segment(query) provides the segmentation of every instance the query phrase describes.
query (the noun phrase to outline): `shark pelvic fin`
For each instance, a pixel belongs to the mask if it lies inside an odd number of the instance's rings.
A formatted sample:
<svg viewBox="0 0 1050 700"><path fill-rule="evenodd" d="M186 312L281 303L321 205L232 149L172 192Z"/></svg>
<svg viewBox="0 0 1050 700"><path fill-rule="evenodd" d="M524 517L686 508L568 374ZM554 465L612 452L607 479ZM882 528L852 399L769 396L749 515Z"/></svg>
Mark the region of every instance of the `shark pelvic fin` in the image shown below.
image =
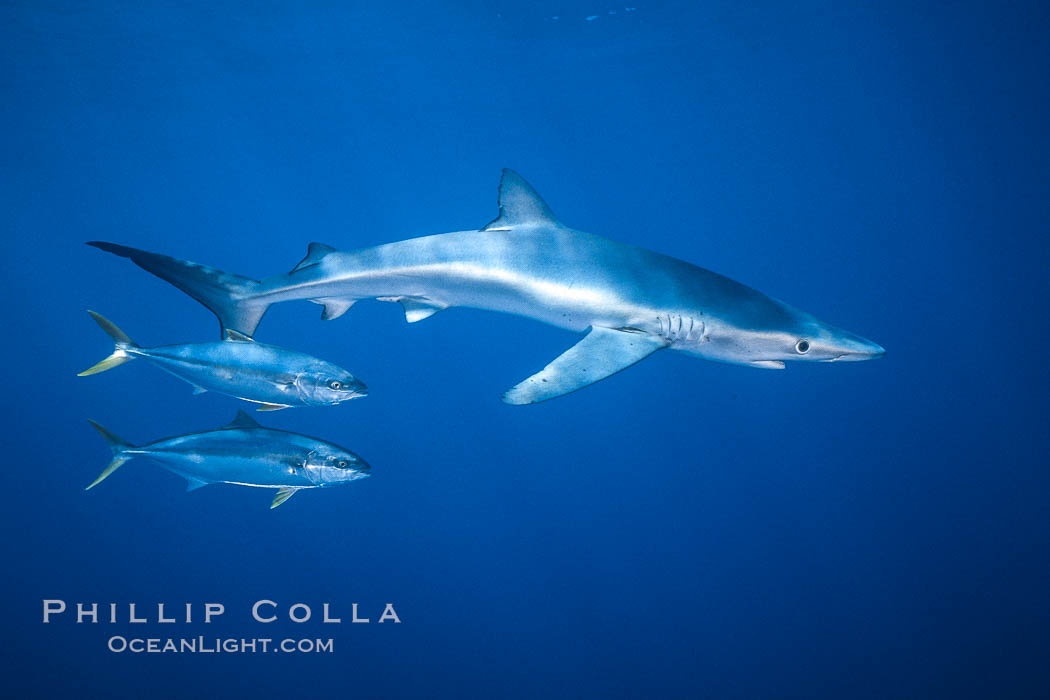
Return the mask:
<svg viewBox="0 0 1050 700"><path fill-rule="evenodd" d="M285 487L278 490L271 504L270 508L273 509L279 506L289 499L298 489L289 487Z"/></svg>
<svg viewBox="0 0 1050 700"><path fill-rule="evenodd" d="M557 218L542 198L528 182L512 169L503 168L499 191L499 216L480 230L484 231L509 230L518 227L542 225L559 225Z"/></svg>
<svg viewBox="0 0 1050 700"><path fill-rule="evenodd" d="M395 302L400 303L404 310L407 323L414 323L423 320L448 307L449 306L423 297L407 296L398 296L396 297L380 297L376 299L380 301Z"/></svg>
<svg viewBox="0 0 1050 700"><path fill-rule="evenodd" d="M591 331L579 342L561 355L539 372L515 386L502 397L505 403L517 405L536 403L567 394L601 380L630 366L668 345L665 339L635 330L619 330L601 327L592 327Z"/></svg>
<svg viewBox="0 0 1050 700"><path fill-rule="evenodd" d="M353 306L356 301L355 299L350 299L330 297L310 299L311 302L324 306L322 313L322 320L333 320L343 315Z"/></svg>
<svg viewBox="0 0 1050 700"><path fill-rule="evenodd" d="M297 272L314 266L320 264L323 258L337 249L319 242L311 242L308 247L308 254L293 268L289 274L293 274Z"/></svg>
<svg viewBox="0 0 1050 700"><path fill-rule="evenodd" d="M242 410L238 410L237 414L233 420L221 429L243 429L259 428L263 427L249 415Z"/></svg>

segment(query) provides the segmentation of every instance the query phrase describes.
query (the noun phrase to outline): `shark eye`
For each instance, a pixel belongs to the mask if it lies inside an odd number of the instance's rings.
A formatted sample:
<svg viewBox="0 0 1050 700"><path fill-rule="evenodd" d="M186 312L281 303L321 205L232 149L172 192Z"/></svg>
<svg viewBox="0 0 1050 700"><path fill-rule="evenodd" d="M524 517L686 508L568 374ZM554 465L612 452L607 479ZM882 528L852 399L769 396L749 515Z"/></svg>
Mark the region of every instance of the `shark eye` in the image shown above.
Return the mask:
<svg viewBox="0 0 1050 700"><path fill-rule="evenodd" d="M806 354L810 349L810 342L804 339L797 340L795 347L796 351L800 354Z"/></svg>
<svg viewBox="0 0 1050 700"><path fill-rule="evenodd" d="M332 380L328 385L331 389L335 390L339 390L342 386L340 382L336 380Z"/></svg>

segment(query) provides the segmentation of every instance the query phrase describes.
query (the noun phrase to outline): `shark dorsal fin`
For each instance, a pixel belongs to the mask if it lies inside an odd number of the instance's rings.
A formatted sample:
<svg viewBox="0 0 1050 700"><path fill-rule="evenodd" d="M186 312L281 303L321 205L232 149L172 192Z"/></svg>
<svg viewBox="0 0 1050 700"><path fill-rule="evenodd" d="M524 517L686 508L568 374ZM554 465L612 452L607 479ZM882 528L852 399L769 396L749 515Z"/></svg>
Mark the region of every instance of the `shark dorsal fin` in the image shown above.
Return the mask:
<svg viewBox="0 0 1050 700"><path fill-rule="evenodd" d="M254 342L254 339L250 336L230 328L226 328L224 331L224 339L231 341L244 342Z"/></svg>
<svg viewBox="0 0 1050 700"><path fill-rule="evenodd" d="M262 426L242 410L238 410L237 414L233 420L222 429L242 429L261 428Z"/></svg>
<svg viewBox="0 0 1050 700"><path fill-rule="evenodd" d="M337 250L333 247L317 242L311 242L308 247L308 254L291 270L290 274L312 267L320 263L324 257Z"/></svg>
<svg viewBox="0 0 1050 700"><path fill-rule="evenodd" d="M481 231L507 230L517 227L543 225L559 225L558 220L543 199L529 183L517 173L509 168L504 168L502 175L499 192L499 216L484 227Z"/></svg>

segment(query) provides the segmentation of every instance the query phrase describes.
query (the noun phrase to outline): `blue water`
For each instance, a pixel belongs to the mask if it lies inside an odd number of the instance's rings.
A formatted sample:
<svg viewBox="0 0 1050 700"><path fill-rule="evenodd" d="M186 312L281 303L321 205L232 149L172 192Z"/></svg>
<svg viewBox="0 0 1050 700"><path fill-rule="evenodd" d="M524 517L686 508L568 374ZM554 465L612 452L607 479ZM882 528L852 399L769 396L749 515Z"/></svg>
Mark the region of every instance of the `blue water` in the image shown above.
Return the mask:
<svg viewBox="0 0 1050 700"><path fill-rule="evenodd" d="M1034 697L1050 690L1050 550L1047 277L1050 195L1048 11L1043 3L925 5L870 3L648 3L548 2L312 3L4 3L0 11L4 340L3 681L4 697L829 697ZM181 480L147 461L133 461L89 493L83 491L110 457L87 417L136 442L226 424L240 404L220 395L193 396L188 386L141 361L83 380L74 376L112 349L84 309L98 309L144 345L215 339L215 318L175 288L82 242L107 239L259 277L291 269L313 240L348 249L485 224L494 217L500 167L521 171L568 225L673 255L721 272L886 346L886 359L760 371L660 353L606 382L531 408L502 405L499 395L575 342L573 334L514 317L457 308L409 326L395 304L362 303L333 323L305 302L273 307L258 337L340 363L368 383L372 395L335 408L256 414L263 424L318 436L349 447L373 464L372 478L338 489L302 493L271 512L271 491L219 485L186 494ZM111 636L333 638L333 654L136 654L107 651ZM42 599L121 604L121 623L77 624L71 612L42 625ZM128 624L126 604L143 607L196 605L193 624ZM252 622L252 602L278 601L281 622ZM314 619L295 625L282 616L297 601L312 606ZM200 621L205 602L223 602L227 613L208 626ZM318 623L325 601L343 625ZM388 601L402 622L377 624ZM353 602L371 624L349 623Z"/></svg>

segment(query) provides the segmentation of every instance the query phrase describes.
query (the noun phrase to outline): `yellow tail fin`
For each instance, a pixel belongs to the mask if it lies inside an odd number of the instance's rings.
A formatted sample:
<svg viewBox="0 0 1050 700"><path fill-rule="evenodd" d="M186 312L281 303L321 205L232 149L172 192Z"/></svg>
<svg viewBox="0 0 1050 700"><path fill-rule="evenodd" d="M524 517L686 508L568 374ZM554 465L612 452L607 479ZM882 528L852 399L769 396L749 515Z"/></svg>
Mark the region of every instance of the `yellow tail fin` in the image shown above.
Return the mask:
<svg viewBox="0 0 1050 700"><path fill-rule="evenodd" d="M117 348L112 354L88 369L77 374L77 376L87 376L103 372L118 366L134 359L121 348Z"/></svg>

